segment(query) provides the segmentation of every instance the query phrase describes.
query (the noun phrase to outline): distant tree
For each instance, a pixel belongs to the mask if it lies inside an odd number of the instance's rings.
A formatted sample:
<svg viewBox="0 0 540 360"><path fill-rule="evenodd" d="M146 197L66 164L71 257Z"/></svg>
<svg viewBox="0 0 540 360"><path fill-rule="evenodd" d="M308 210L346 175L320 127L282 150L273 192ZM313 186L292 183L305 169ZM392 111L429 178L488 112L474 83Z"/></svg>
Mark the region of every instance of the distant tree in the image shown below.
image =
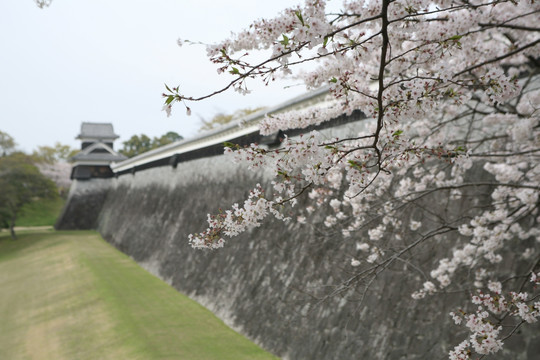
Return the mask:
<svg viewBox="0 0 540 360"><path fill-rule="evenodd" d="M0 156L4 156L13 151L14 151L16 144L13 138L8 134L0 130Z"/></svg>
<svg viewBox="0 0 540 360"><path fill-rule="evenodd" d="M160 137L161 138L154 137L153 141L152 142L153 148L156 148L160 146L166 145L173 142L178 141L183 139L183 137L177 133L172 131L170 131L165 134Z"/></svg>
<svg viewBox="0 0 540 360"><path fill-rule="evenodd" d="M70 176L72 168L71 164L64 161L61 161L53 163L47 163L43 162L39 163L35 163L35 165L44 176L51 180L56 184L58 192L61 197L66 198L70 187L72 182Z"/></svg>
<svg viewBox="0 0 540 360"><path fill-rule="evenodd" d="M72 156L76 154L79 150L72 148L68 145L61 144L60 142L56 142L54 146L38 146L37 150L33 150L32 156L36 162L41 163L45 163L52 164L63 161L68 162Z"/></svg>
<svg viewBox="0 0 540 360"><path fill-rule="evenodd" d="M236 111L232 114L226 114L220 113L216 115L209 121L202 119L201 120L203 124L198 131L204 131L211 130L239 119L261 110L265 107L258 107L256 108L250 108L240 109Z"/></svg>
<svg viewBox="0 0 540 360"><path fill-rule="evenodd" d="M152 140L144 134L139 135L134 135L128 140L123 142L123 148L119 152L124 155L128 157L132 157L152 149Z"/></svg>
<svg viewBox="0 0 540 360"><path fill-rule="evenodd" d="M134 135L128 140L123 142L123 148L119 152L124 155L128 157L132 157L143 153L148 151L171 143L183 139L183 137L175 132L170 131L165 134L158 138L158 137L151 138L144 134L138 135Z"/></svg>
<svg viewBox="0 0 540 360"><path fill-rule="evenodd" d="M2 202L0 202L0 229L9 228L9 222L10 218L9 214L10 214L8 209L6 205ZM0 182L1 184L1 180ZM0 196L1 198L1 194Z"/></svg>
<svg viewBox="0 0 540 360"><path fill-rule="evenodd" d="M3 189L0 193L0 223L9 225L12 239L16 239L16 235L14 229L19 212L24 205L32 202L41 198L54 198L58 195L56 187L53 181L45 177L33 163L33 158L20 152L16 152L6 156L0 157L0 189Z"/></svg>
<svg viewBox="0 0 540 360"><path fill-rule="evenodd" d="M70 178L71 166L68 162L70 162L71 157L75 155L79 150L71 148L69 145L66 145L56 142L54 146L40 146L32 153L31 158L42 174L51 180L54 181L58 189L59 194L63 197L67 195L71 182Z"/></svg>

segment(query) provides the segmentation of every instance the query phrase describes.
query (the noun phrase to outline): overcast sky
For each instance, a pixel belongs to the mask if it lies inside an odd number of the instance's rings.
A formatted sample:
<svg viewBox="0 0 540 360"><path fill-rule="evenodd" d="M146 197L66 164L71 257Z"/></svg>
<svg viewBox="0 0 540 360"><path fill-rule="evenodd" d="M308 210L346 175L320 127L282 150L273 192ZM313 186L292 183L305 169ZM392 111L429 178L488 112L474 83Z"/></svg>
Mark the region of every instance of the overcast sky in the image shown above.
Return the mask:
<svg viewBox="0 0 540 360"><path fill-rule="evenodd" d="M49 8L39 9L32 0L0 0L0 129L14 137L19 149L29 152L41 145L52 145L57 141L77 148L81 145L75 140L82 122L110 122L121 137L116 144L116 148L133 134L161 135L173 130L186 137L194 136L201 124L199 117L207 119L220 112L232 112L239 108L276 105L305 91L302 86L284 87L293 83L280 83L268 88L253 86L255 90L251 95L244 96L231 92L192 106L192 116L188 117L179 105L168 119L162 110L164 84L180 85L186 95L203 95L223 84L225 80L217 75L216 68L205 56L206 52L204 46L177 46L176 42L178 38L214 43L224 39L232 31L239 31L249 25L254 19L273 16L282 9L300 2L293 0L145 0L54 0Z"/></svg>

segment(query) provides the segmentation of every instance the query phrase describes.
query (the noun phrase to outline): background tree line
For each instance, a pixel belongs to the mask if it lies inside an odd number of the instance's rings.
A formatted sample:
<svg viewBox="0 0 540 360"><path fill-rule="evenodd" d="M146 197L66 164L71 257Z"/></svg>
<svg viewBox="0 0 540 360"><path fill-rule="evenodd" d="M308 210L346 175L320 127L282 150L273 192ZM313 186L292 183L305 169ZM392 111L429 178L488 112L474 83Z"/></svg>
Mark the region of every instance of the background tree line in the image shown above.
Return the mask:
<svg viewBox="0 0 540 360"><path fill-rule="evenodd" d="M123 148L119 150L120 153L128 157L132 157L143 153L151 150L183 139L183 137L177 133L172 131L170 131L160 137L155 137L151 138L144 134L138 135L134 135L128 140L123 142Z"/></svg>
<svg viewBox="0 0 540 360"><path fill-rule="evenodd" d="M52 171L47 177L47 172L43 173L39 167L45 164L50 165L54 170L54 164L66 159L73 151L67 146L58 144L54 147L40 147L30 155L16 149L16 143L10 135L0 130L0 227L9 228L13 239L17 238L14 228L24 206L42 199L54 199L60 197L62 187L58 185L50 175L58 172ZM67 178L69 179L69 172Z"/></svg>

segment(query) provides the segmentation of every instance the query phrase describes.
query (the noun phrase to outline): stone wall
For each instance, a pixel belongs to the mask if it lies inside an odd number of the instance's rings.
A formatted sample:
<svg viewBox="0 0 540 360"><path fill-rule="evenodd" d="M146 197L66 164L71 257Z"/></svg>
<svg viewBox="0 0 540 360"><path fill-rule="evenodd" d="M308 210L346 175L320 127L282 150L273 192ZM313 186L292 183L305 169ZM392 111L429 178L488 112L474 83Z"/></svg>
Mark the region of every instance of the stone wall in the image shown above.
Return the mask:
<svg viewBox="0 0 540 360"><path fill-rule="evenodd" d="M109 186L99 182L77 183L59 228L79 227L91 200L100 211L96 222L95 213L81 224L87 226L94 224L105 239L140 263L145 268L214 312L230 326L282 359L444 359L451 348L468 335L455 326L448 315L460 301L462 294L434 296L418 301L412 300L410 294L421 286L424 279L405 262L397 262L368 280L354 282L355 269L350 266L355 240L348 240L321 225L324 210L320 210L311 224L285 223L271 218L262 225L226 243L225 248L215 251L194 250L188 245L188 234L205 230L207 213L216 213L219 207L227 208L234 203L243 201L250 189L259 182L268 188L269 174L250 172L221 155L179 163L177 167L164 166L128 174L109 180ZM426 269L432 268L454 243L449 236L420 244L414 251L416 264ZM506 343L505 352L496 359L531 359L540 352L540 347L532 331L530 336L515 336ZM458 212L470 207L467 196L445 212ZM418 219L420 206L404 213L404 218L413 215ZM425 202L433 206L437 201L426 196ZM306 206L308 201L301 197L298 208ZM340 291L342 284L352 279L350 286ZM470 176L486 176L481 171Z"/></svg>
<svg viewBox="0 0 540 360"><path fill-rule="evenodd" d="M112 183L111 179L91 179L87 180L73 180L65 206L55 225L56 230L96 229L97 229L97 221L101 211L110 187Z"/></svg>
<svg viewBox="0 0 540 360"><path fill-rule="evenodd" d="M162 167L118 178L110 191L99 218L98 227L104 238L132 257L144 267L211 310L232 327L283 359L438 359L463 338L463 332L458 339L450 334L459 329L451 323L448 312L454 310L447 296L437 296L419 301L411 300L410 293L421 286L422 280L402 263L377 276L362 303L363 287L358 286L318 303L353 275L350 263L352 244L335 234L324 233L321 224L303 225L272 220L227 243L224 249L213 251L193 250L188 244L188 234L206 228L206 213L216 213L218 206L226 207L245 198L247 191L258 182L267 183L263 174L252 174L219 156L180 164L176 169ZM417 252L420 262L430 265L449 248L439 242L424 244ZM522 356L510 355L511 359L528 359L527 348L516 345Z"/></svg>

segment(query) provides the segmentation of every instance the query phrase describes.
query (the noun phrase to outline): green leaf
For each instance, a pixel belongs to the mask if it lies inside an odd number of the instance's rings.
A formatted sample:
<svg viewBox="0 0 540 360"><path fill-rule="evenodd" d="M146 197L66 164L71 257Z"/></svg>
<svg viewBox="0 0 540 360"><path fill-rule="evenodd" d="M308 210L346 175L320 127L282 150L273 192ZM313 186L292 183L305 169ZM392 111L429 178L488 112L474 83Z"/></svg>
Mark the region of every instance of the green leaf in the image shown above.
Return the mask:
<svg viewBox="0 0 540 360"><path fill-rule="evenodd" d="M459 40L464 36L459 35L455 35L451 37L450 36L449 40L455 40L455 41Z"/></svg>
<svg viewBox="0 0 540 360"><path fill-rule="evenodd" d="M165 102L168 106L170 104L174 101L174 97L173 95L169 95L166 100Z"/></svg>
<svg viewBox="0 0 540 360"><path fill-rule="evenodd" d="M300 21L303 26L305 26L305 24L302 16L300 11L298 10L296 11L295 12L295 13L297 17Z"/></svg>
<svg viewBox="0 0 540 360"><path fill-rule="evenodd" d="M173 92L167 85L166 83L165 85L166 89L170 92L172 93Z"/></svg>
<svg viewBox="0 0 540 360"><path fill-rule="evenodd" d="M236 67L232 67L232 68L233 69L228 72L234 75L235 74L240 74L240 72Z"/></svg>
<svg viewBox="0 0 540 360"><path fill-rule="evenodd" d="M285 46L287 46L289 43L289 39L285 34L281 35L283 36L283 40L280 41L281 44Z"/></svg>
<svg viewBox="0 0 540 360"><path fill-rule="evenodd" d="M290 180L290 177L286 171L284 171L278 170L277 173L279 175L283 177L283 178L288 180L289 178Z"/></svg>
<svg viewBox="0 0 540 360"><path fill-rule="evenodd" d="M328 38L329 40L328 36L325 36L323 42L323 47L327 47L326 46L328 42Z"/></svg>
<svg viewBox="0 0 540 360"><path fill-rule="evenodd" d="M412 14L416 14L418 12L413 6L409 6L404 9L408 12L406 13Z"/></svg>
<svg viewBox="0 0 540 360"><path fill-rule="evenodd" d="M237 149L240 147L238 146L240 145L229 142L224 142L223 145L228 148Z"/></svg>
<svg viewBox="0 0 540 360"><path fill-rule="evenodd" d="M348 160L348 164L349 163L351 167L358 169L362 169L362 165L359 163L353 160Z"/></svg>
<svg viewBox="0 0 540 360"><path fill-rule="evenodd" d="M337 83L338 80L334 77L328 81L332 83Z"/></svg>
<svg viewBox="0 0 540 360"><path fill-rule="evenodd" d="M396 131L391 135L395 138L398 138L403 132L402 130L398 130Z"/></svg>

